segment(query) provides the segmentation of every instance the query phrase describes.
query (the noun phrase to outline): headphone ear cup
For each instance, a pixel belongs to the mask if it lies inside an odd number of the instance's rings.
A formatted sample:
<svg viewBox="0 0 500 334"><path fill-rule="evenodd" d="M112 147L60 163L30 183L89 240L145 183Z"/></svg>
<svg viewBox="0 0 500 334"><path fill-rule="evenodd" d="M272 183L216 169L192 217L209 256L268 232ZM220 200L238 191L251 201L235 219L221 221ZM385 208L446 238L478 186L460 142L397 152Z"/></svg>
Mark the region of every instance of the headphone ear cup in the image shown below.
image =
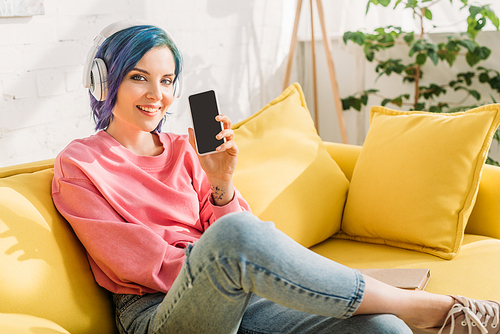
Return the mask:
<svg viewBox="0 0 500 334"><path fill-rule="evenodd" d="M92 64L90 76L91 81L90 86L90 91L93 96L99 101L105 101L107 97L108 90L107 83L107 76L108 74L106 65L104 61L99 58L95 58Z"/></svg>

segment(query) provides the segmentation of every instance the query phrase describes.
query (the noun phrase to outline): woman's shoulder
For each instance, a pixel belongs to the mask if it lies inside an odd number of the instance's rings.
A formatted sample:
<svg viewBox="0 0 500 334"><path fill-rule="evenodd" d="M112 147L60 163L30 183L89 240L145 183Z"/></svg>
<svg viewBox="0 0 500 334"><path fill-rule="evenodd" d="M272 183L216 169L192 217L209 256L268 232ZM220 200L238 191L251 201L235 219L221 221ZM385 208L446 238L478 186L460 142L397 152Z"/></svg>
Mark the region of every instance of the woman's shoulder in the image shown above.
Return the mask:
<svg viewBox="0 0 500 334"><path fill-rule="evenodd" d="M105 134L107 134L103 131L100 131L95 134L87 137L73 140L59 153L58 158L82 158L86 156L98 156L103 154L107 150L109 150L110 143L107 142Z"/></svg>

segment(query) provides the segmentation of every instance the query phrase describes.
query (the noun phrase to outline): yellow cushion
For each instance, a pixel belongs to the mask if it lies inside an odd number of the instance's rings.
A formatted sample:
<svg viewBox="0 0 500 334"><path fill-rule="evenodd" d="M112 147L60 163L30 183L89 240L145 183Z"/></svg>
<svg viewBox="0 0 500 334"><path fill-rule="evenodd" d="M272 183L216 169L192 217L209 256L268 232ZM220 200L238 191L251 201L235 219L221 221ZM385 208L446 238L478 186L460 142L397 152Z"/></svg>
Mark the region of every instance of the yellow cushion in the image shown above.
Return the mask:
<svg viewBox="0 0 500 334"><path fill-rule="evenodd" d="M48 320L28 315L22 314L10 314L0 313L0 333L11 334L71 334L60 326Z"/></svg>
<svg viewBox="0 0 500 334"><path fill-rule="evenodd" d="M15 171L8 172L13 176L0 178L0 267L9 269L0 270L0 312L25 314L51 320L74 334L83 333L115 333L113 308L106 292L95 283L83 248L77 239L68 223L59 215L53 204L51 196L51 183L53 176L52 168L15 175Z"/></svg>
<svg viewBox="0 0 500 334"><path fill-rule="evenodd" d="M500 123L500 105L488 105L461 113L439 114L413 111L407 112L375 107L371 108L371 126L353 173L342 224L342 232L338 237L368 242L379 243L425 252L448 259L453 258L459 251L466 225L476 198L481 173L493 135Z"/></svg>
<svg viewBox="0 0 500 334"><path fill-rule="evenodd" d="M316 244L336 233L339 229L348 186L348 181L338 166L330 157L317 133L307 107L301 87L297 84L292 84L278 97L253 116L234 125L235 140L240 150L237 167L234 176L235 185L250 205L252 210L260 219L273 221L278 228L306 247Z"/></svg>

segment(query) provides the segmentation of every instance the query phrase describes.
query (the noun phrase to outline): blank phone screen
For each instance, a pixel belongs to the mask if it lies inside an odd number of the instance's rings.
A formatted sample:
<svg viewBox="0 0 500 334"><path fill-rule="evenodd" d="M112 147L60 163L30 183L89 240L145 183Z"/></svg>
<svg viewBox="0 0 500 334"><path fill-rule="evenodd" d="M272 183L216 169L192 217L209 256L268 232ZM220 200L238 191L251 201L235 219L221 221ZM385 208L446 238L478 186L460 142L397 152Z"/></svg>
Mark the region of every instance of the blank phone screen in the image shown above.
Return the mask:
<svg viewBox="0 0 500 334"><path fill-rule="evenodd" d="M215 120L215 117L219 114L216 99L215 92L212 90L189 96L189 101L198 152L200 155L212 152L215 152L217 147L224 143L224 140L216 140L216 135L222 131L221 123Z"/></svg>

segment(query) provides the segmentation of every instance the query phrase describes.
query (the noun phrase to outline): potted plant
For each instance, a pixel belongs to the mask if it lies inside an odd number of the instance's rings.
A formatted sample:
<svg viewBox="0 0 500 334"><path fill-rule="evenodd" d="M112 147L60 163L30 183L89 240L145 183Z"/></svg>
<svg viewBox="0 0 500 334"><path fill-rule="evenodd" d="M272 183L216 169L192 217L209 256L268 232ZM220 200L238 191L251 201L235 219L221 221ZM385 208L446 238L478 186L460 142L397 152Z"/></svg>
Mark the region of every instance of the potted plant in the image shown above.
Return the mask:
<svg viewBox="0 0 500 334"><path fill-rule="evenodd" d="M500 99L500 74L497 70L484 67L480 63L490 57L491 49L478 43L476 38L489 20L499 30L500 21L489 5L475 5L466 0L459 0L462 4L460 10L468 10L467 25L467 32L449 35L445 41L435 43L430 39L425 27L436 27L426 21L433 21L432 6L442 0L369 0L367 4L367 14L372 4L395 8L402 6L413 13L413 18L417 21L420 31L416 33L404 31L399 27L393 26L379 27L372 32L354 31L348 31L343 36L344 43L351 41L362 47L366 58L370 62L376 62L375 70L378 74L377 79L382 76L397 75L404 85L412 85L412 94L406 93L391 97L381 96L379 89L368 89L343 98L342 103L344 111L352 108L359 111L363 105L367 105L369 96L374 95L382 98L382 105L393 105L410 109L434 112L455 112L464 110L488 103L494 103ZM421 84L425 74L422 66L431 61L436 67L440 62L446 62L451 69L459 57L464 57L470 68L467 72L460 72L450 79L444 82ZM383 51L393 48L401 44L407 51L409 61L404 61L400 58L381 59L378 55ZM464 95L458 102L446 102L446 96L449 91L460 92ZM485 100L476 88L480 84L488 85L491 92ZM494 159L488 158L487 163L500 166ZM496 131L495 140L500 143L500 130ZM470 96L475 100L474 104L465 104Z"/></svg>

